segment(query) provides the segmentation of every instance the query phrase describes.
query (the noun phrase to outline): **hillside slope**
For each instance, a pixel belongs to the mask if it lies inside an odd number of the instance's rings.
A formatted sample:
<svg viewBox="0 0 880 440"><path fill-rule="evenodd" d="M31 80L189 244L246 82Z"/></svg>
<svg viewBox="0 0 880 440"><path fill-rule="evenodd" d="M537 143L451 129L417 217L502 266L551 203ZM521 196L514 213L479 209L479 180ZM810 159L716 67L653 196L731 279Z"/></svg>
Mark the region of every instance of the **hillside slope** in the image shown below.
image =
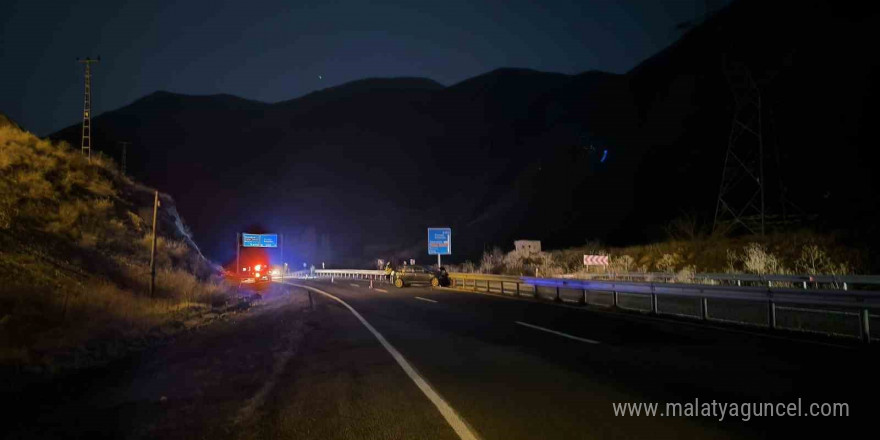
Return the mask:
<svg viewBox="0 0 880 440"><path fill-rule="evenodd" d="M114 163L98 155L90 161L64 144L55 144L38 138L10 124L0 125L0 370L28 368L42 371L83 365L118 354L134 339L143 342L145 335L163 335L163 327L208 311L212 303L223 303L227 289L214 276L215 270L191 239L171 197L162 193L158 221L157 286L154 298L148 297L151 219L154 191L129 179L118 172Z"/></svg>

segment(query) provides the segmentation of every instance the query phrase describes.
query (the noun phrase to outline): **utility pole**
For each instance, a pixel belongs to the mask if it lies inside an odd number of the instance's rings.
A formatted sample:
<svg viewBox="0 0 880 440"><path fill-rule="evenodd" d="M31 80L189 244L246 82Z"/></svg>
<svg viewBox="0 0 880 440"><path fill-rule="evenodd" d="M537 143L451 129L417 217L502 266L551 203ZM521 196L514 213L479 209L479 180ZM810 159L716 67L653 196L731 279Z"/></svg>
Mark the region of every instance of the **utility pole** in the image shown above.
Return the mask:
<svg viewBox="0 0 880 440"><path fill-rule="evenodd" d="M121 171L123 175L126 175L126 154L127 146L131 143L126 141L125 141L123 142L119 142L122 148L121 161Z"/></svg>
<svg viewBox="0 0 880 440"><path fill-rule="evenodd" d="M236 264L235 271L236 275L240 280L241 276L240 255L241 240L240 242L240 233L236 233Z"/></svg>
<svg viewBox="0 0 880 440"><path fill-rule="evenodd" d="M87 158L90 162L91 140L90 130L91 126L90 120L91 114L91 72L90 68L92 63L96 63L100 61L100 56L96 59L87 58L83 59L76 58L78 62L84 64L85 68L85 81L84 104L82 130L81 151Z"/></svg>
<svg viewBox="0 0 880 440"><path fill-rule="evenodd" d="M157 216L158 208L160 205L158 191L155 191L154 200L154 208L152 226L152 240L150 262L150 297L152 298L154 294L155 284L155 277L156 273L155 268L155 258L156 244Z"/></svg>
<svg viewBox="0 0 880 440"><path fill-rule="evenodd" d="M279 239L280 257L282 265L281 277L283 282L284 276L284 269L283 248L283 234L279 233Z"/></svg>

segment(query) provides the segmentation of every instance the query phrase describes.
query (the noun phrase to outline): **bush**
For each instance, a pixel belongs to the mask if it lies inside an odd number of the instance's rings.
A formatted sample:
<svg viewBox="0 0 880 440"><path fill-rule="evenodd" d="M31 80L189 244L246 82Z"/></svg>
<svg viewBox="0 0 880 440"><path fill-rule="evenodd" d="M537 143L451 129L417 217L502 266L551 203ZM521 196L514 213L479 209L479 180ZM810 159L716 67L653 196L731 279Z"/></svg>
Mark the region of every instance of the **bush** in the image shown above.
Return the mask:
<svg viewBox="0 0 880 440"><path fill-rule="evenodd" d="M513 250L505 255L503 259L503 272L507 274L518 275L522 273L527 258L525 254L516 250Z"/></svg>
<svg viewBox="0 0 880 440"><path fill-rule="evenodd" d="M618 272L627 273L633 269L635 260L631 256L627 255L623 255L618 257L610 257L610 265L609 269L614 272Z"/></svg>
<svg viewBox="0 0 880 440"><path fill-rule="evenodd" d="M690 266L685 266L680 270L676 273L675 281L681 283L690 283L694 281L694 277L696 273L696 267L692 265L688 265Z"/></svg>
<svg viewBox="0 0 880 440"><path fill-rule="evenodd" d="M504 267L504 254L498 247L494 247L491 251L485 251L482 257L480 267L480 273L500 274Z"/></svg>
<svg viewBox="0 0 880 440"><path fill-rule="evenodd" d="M845 262L834 263L825 250L814 244L807 244L802 247L800 256L795 262L795 267L798 271L809 274L825 274L840 275L852 273L849 263Z"/></svg>
<svg viewBox="0 0 880 440"><path fill-rule="evenodd" d="M670 273L674 273L678 265L682 263L682 257L677 253L672 253L668 254L664 254L659 260L656 264L657 269L662 272Z"/></svg>
<svg viewBox="0 0 880 440"><path fill-rule="evenodd" d="M734 268L742 267L743 272L763 275L766 274L787 274L791 272L784 266L776 255L768 251L764 245L758 243L752 242L743 247L743 251L740 255L735 252L728 252L728 258L730 263Z"/></svg>

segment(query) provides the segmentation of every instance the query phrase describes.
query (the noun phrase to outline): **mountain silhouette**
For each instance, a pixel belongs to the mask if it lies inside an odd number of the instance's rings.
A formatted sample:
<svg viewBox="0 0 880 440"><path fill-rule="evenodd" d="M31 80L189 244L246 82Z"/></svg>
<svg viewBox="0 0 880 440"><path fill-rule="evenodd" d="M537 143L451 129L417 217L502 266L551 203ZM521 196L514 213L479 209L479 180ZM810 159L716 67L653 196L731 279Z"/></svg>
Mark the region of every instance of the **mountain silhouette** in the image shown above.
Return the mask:
<svg viewBox="0 0 880 440"><path fill-rule="evenodd" d="M514 238L542 239L547 247L578 245L591 238L624 245L659 238L664 224L684 212L695 212L709 222L714 211L735 100L722 68L722 59L733 59L747 67L761 88L768 211L782 210L781 192L803 212L818 215L817 228L848 230L856 240L876 240L876 186L869 157L879 135L869 128L877 115L877 61L871 45L878 21L877 11L844 7L832 2L806 1L793 6L750 0L736 1L685 32L677 42L623 75L594 71L573 75L503 68L446 87L427 78L379 78L359 80L276 103L264 103L226 95L194 96L159 91L93 119L94 148L118 158L118 141L128 141L128 173L173 195L199 246L214 259L229 262L234 255L234 237L246 224L259 223L286 235L292 261L366 265L375 258L412 257L428 262L425 234L428 226L453 226L453 261L476 257L486 246L510 247ZM80 127L75 124L50 136L79 144Z"/></svg>

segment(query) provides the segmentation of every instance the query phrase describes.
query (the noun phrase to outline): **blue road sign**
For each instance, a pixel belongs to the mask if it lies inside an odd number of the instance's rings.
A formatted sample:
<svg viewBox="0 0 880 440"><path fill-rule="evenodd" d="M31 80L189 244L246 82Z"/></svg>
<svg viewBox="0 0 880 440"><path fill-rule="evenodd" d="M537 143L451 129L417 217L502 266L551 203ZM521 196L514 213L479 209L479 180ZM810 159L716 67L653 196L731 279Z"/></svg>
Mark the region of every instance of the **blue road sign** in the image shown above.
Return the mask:
<svg viewBox="0 0 880 440"><path fill-rule="evenodd" d="M277 247L278 242L278 238L277 234L254 234L242 233L242 247L268 247L273 248Z"/></svg>
<svg viewBox="0 0 880 440"><path fill-rule="evenodd" d="M451 228L428 228L428 255L451 255Z"/></svg>
<svg viewBox="0 0 880 440"><path fill-rule="evenodd" d="M254 234L242 233L242 247L259 247L260 243L260 234Z"/></svg>
<svg viewBox="0 0 880 440"><path fill-rule="evenodd" d="M276 248L278 245L278 234L262 234L260 244L261 247L265 247Z"/></svg>

